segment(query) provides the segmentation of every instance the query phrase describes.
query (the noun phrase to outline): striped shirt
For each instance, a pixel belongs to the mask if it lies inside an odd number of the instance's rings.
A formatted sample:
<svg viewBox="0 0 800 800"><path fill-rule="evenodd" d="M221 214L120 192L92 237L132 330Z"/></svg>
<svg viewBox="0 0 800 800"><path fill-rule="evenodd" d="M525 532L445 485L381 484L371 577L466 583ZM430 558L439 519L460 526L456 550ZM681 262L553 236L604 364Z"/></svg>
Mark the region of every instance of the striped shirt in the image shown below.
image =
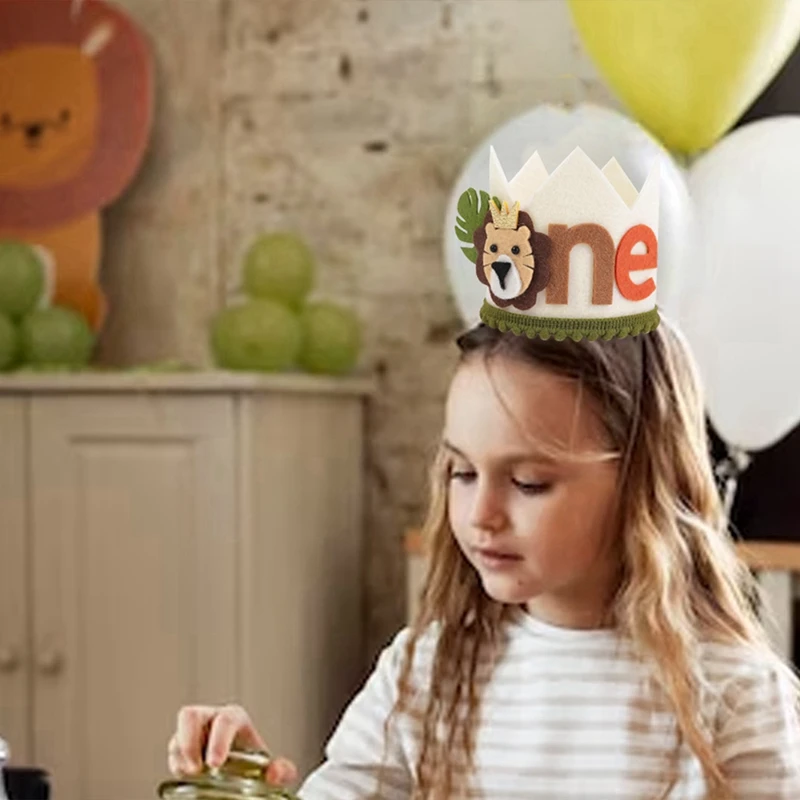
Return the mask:
<svg viewBox="0 0 800 800"><path fill-rule="evenodd" d="M628 644L611 630L582 631L554 628L520 611L506 626L506 645L483 690L473 770L468 779L467 797L494 800L558 800L565 798L604 800L657 800L674 780L668 800L705 800L707 790L698 759L678 741L676 720L646 665L635 657ZM762 656L740 647L705 645L701 665L704 682L701 701L702 722L712 733L717 757L731 783L735 800L800 800L800 721L788 678ZM378 776L383 763L379 800L408 800L412 795L422 732L418 712L394 716L387 735L384 724L397 698L397 681L409 632L404 629L383 652L372 675L346 711L326 749L327 761L308 777L299 793L302 800L363 800L377 796ZM420 639L412 673L413 685L424 688L428 683L437 634L432 628ZM453 752L451 764L465 764L463 753Z"/></svg>

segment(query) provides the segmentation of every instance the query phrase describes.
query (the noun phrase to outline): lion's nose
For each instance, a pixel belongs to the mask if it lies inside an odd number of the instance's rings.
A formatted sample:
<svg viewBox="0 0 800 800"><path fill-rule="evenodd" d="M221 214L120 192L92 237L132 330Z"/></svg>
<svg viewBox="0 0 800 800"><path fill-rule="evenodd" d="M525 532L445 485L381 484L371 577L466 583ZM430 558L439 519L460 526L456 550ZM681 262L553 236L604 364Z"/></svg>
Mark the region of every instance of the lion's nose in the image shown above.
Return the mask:
<svg viewBox="0 0 800 800"><path fill-rule="evenodd" d="M505 289L505 280L512 265L507 261L496 261L492 263L492 268L496 274L500 283L501 288Z"/></svg>
<svg viewBox="0 0 800 800"><path fill-rule="evenodd" d="M43 133L44 127L41 123L30 123L25 126L25 136L32 142L37 142Z"/></svg>

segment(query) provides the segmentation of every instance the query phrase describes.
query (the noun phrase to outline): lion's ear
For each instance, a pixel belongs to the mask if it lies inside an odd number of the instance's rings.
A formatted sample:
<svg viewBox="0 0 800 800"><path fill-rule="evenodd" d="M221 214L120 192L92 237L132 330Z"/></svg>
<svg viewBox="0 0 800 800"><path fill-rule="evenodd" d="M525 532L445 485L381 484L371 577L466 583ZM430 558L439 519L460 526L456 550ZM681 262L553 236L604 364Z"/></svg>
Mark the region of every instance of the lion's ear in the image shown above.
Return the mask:
<svg viewBox="0 0 800 800"><path fill-rule="evenodd" d="M524 235L526 239L530 239L532 232L531 230L528 226L524 225L520 227L519 226L518 231L524 233Z"/></svg>
<svg viewBox="0 0 800 800"><path fill-rule="evenodd" d="M115 32L114 25L109 22L104 22L97 25L89 34L83 43L81 47L82 52L90 58L95 58L106 48L113 38Z"/></svg>
<svg viewBox="0 0 800 800"><path fill-rule="evenodd" d="M494 226L493 222L490 222L485 225L485 229L487 236L494 230Z"/></svg>

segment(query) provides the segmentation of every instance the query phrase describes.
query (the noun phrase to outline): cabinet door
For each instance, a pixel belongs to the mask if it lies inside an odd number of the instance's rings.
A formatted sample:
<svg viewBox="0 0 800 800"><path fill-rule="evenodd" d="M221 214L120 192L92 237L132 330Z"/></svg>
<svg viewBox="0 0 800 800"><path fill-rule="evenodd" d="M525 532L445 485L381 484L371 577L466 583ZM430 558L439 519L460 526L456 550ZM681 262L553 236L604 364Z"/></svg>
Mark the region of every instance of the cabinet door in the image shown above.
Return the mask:
<svg viewBox="0 0 800 800"><path fill-rule="evenodd" d="M166 774L166 745L180 705L192 702L225 702L235 696L235 528L233 401L223 396L132 395L37 397L31 407L34 594L34 752L36 762L53 772L54 794L60 800L143 800L155 797L156 784Z"/></svg>
<svg viewBox="0 0 800 800"><path fill-rule="evenodd" d="M24 765L30 758L30 719L28 653L29 625L27 542L26 531L26 487L27 483L26 404L24 398L2 397L0 401L0 513L0 661L0 735L10 746L12 763Z"/></svg>
<svg viewBox="0 0 800 800"><path fill-rule="evenodd" d="M274 749L292 757L304 775L320 762L325 744L345 706L362 682L363 575L362 546L363 416L359 400L350 397L274 394L243 401L241 437L243 503L241 568L243 640L242 701Z"/></svg>

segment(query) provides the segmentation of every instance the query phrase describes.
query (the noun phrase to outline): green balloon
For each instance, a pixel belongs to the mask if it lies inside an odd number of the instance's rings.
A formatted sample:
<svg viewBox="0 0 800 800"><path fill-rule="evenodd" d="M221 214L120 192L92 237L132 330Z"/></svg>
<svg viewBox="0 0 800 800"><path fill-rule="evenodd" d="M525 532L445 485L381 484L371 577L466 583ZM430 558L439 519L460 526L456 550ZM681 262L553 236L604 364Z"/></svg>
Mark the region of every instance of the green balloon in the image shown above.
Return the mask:
<svg viewBox="0 0 800 800"><path fill-rule="evenodd" d="M340 375L348 372L356 365L360 353L362 338L360 321L354 312L330 302L316 302L308 305L301 315L304 335L300 361L301 366L309 372L336 375Z"/></svg>
<svg viewBox="0 0 800 800"><path fill-rule="evenodd" d="M243 271L243 284L245 292L253 298L269 299L282 303L295 310L299 309L313 286L315 269L313 253L298 235L290 233L274 233L261 236L251 246L245 256Z"/></svg>
<svg viewBox="0 0 800 800"><path fill-rule="evenodd" d="M13 367L17 362L19 350L19 334L17 328L11 319L6 314L0 314L0 371L5 371Z"/></svg>
<svg viewBox="0 0 800 800"><path fill-rule="evenodd" d="M217 365L223 369L268 372L285 370L295 365L302 341L302 333L299 320L293 312L281 304L266 300L255 300L241 305L223 310L212 323L211 346Z"/></svg>
<svg viewBox="0 0 800 800"><path fill-rule="evenodd" d="M13 319L19 319L37 306L43 294L45 283L44 268L34 249L25 243L9 240L0 240L0 312L8 315Z"/></svg>
<svg viewBox="0 0 800 800"><path fill-rule="evenodd" d="M28 365L44 368L76 368L85 366L90 360L95 342L94 334L83 316L70 308L55 306L35 310L25 317L20 325L21 349L21 360Z"/></svg>

